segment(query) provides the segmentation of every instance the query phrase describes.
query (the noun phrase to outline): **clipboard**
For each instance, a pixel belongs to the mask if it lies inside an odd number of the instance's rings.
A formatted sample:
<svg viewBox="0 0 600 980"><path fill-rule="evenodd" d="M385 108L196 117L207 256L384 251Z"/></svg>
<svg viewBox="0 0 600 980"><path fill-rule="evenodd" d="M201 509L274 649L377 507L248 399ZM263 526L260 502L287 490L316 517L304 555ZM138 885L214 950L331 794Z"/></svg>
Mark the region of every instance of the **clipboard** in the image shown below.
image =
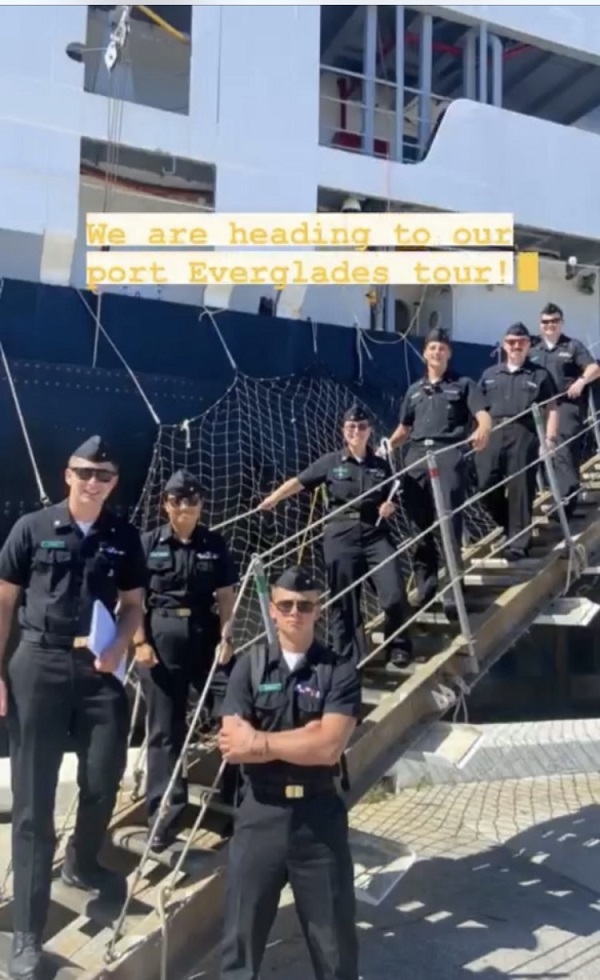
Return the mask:
<svg viewBox="0 0 600 980"><path fill-rule="evenodd" d="M97 658L102 659L102 654L114 641L117 631L116 623L111 614L100 600L95 600L93 605L91 623L88 644L89 649ZM126 672L126 658L125 654L113 674L124 684Z"/></svg>

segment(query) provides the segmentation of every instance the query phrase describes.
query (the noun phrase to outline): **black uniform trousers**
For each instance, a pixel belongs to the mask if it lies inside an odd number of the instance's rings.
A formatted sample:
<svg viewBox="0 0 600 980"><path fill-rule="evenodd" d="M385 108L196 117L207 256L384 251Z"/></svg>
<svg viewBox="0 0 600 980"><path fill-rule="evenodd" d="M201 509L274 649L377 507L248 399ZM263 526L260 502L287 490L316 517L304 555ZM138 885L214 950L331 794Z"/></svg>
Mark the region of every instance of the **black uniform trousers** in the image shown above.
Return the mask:
<svg viewBox="0 0 600 980"><path fill-rule="evenodd" d="M419 443L412 443L408 446L404 462L406 466L417 464L403 478L403 501L406 514L416 536L426 531L438 520L426 456L428 452L434 452L448 445L436 440L432 446L425 446ZM451 524L452 539L458 568L462 568L462 543L464 519L464 510L456 511L465 501L467 470L463 447L451 447L435 456L439 473L445 508L452 515ZM432 599L437 589L439 561L435 530L420 538L415 546L413 556L413 567L416 587L421 599Z"/></svg>
<svg viewBox="0 0 600 980"><path fill-rule="evenodd" d="M100 673L95 669L93 656L89 651L42 646L22 640L9 662L7 676L9 695L8 723L10 743L13 802L12 849L14 876L14 931L33 933L40 937L45 926L50 897L52 865L56 842L54 822L55 797L62 758L71 738L78 756L79 803L74 832L69 842L69 857L82 872L93 871L111 818L127 759L128 699L123 684L111 674Z"/></svg>
<svg viewBox="0 0 600 980"><path fill-rule="evenodd" d="M188 700L192 687L201 695L213 662L219 634L212 621L208 627L190 617L184 618L153 609L147 623L148 639L156 651L158 662L153 668L138 667L146 703L148 742L147 783L146 797L149 823L153 822L182 750L188 727ZM170 804L160 829L163 834L173 831L187 804L187 782L184 768L176 779ZM205 705L212 709L212 691Z"/></svg>
<svg viewBox="0 0 600 980"><path fill-rule="evenodd" d="M492 430L488 446L475 457L480 492L485 493L482 503L495 523L504 530L509 542L508 547L527 552L531 546L532 534L531 526L536 488L536 469L535 462L539 454L539 441L534 431L517 421L502 425L501 429ZM500 486L494 485L508 477L512 478Z"/></svg>
<svg viewBox="0 0 600 980"><path fill-rule="evenodd" d="M341 521L333 521L325 528L323 544L324 557L327 569L329 589L332 597L347 589L368 572L385 617L384 634L385 640L399 629L406 619L407 601L402 572L397 558L391 558L383 567L376 567L394 553L395 549L384 527L377 527L362 522L357 518ZM361 605L362 586L358 584L330 606L329 630L332 646L338 655L345 658L352 657L358 663L366 654L366 641L363 628ZM390 659L399 654L410 654L412 646L409 636L404 632L389 643L385 650Z"/></svg>
<svg viewBox="0 0 600 980"><path fill-rule="evenodd" d="M289 882L294 896L298 917L309 951L316 980L358 980L358 945L355 916L354 873L348 838L348 818L344 802L334 791L298 800L264 798L260 791L249 786L236 816L234 835L229 845L229 853L220 980L257 980L267 941L275 919L282 889Z"/></svg>
<svg viewBox="0 0 600 980"><path fill-rule="evenodd" d="M568 515L574 512L577 504L577 497L580 487L580 468L582 461L584 436L574 437L583 430L585 413L579 400L566 399L558 404L559 421L557 449L552 459L555 470L559 491Z"/></svg>

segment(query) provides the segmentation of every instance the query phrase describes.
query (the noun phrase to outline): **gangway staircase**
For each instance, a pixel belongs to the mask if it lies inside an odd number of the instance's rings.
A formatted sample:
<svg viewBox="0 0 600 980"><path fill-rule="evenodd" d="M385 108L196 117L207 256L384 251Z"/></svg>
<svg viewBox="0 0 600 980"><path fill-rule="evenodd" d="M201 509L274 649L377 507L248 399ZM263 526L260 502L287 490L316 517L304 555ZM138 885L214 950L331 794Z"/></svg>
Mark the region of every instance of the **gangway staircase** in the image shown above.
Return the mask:
<svg viewBox="0 0 600 980"><path fill-rule="evenodd" d="M599 455L583 466L582 478L585 490L579 516L570 522L578 558L566 545L560 527L547 519L549 495L541 496L536 504L535 543L530 558L512 566L490 556L500 536L494 532L467 552L466 592L470 614L470 628L479 670L473 675L469 646L456 623L449 622L441 612L420 615L417 641L427 657L402 684L374 661L364 669L364 716L348 751L350 779L349 806L353 805L385 774L409 744L418 725L438 719L449 707L443 693L459 697L530 628L541 611L598 560L600 553L600 459ZM59 876L60 854L57 858L46 944L55 980L181 980L219 940L226 854L226 807L215 796L166 907L159 907L159 892L177 857L171 851L153 857L146 864L110 963L105 958L124 896L111 905L62 886ZM124 791L114 817L103 860L132 879L143 848L140 836L144 823L143 803ZM190 797L189 820L190 827L221 762L213 745L206 744L189 766ZM0 963L8 956L11 925L11 898L0 907Z"/></svg>

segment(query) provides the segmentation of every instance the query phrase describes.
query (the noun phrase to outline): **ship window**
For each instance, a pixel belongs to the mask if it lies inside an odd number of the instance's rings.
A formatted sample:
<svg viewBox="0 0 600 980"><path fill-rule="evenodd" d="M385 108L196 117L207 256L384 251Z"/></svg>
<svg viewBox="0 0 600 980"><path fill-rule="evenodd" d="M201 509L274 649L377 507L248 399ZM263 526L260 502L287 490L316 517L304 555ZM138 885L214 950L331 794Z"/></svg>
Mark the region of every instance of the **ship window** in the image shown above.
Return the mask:
<svg viewBox="0 0 600 980"><path fill-rule="evenodd" d="M85 45L69 45L67 51L70 57L75 57L73 49L78 48L79 59L84 62L84 91L179 114L188 114L190 97L191 35L192 5L132 7L128 22L130 35L110 73L105 65L104 56L121 15L122 7L90 5L88 9L87 31Z"/></svg>
<svg viewBox="0 0 600 980"><path fill-rule="evenodd" d="M407 303L402 300L395 300L395 330L397 333L404 334L408 331L411 321L411 312Z"/></svg>

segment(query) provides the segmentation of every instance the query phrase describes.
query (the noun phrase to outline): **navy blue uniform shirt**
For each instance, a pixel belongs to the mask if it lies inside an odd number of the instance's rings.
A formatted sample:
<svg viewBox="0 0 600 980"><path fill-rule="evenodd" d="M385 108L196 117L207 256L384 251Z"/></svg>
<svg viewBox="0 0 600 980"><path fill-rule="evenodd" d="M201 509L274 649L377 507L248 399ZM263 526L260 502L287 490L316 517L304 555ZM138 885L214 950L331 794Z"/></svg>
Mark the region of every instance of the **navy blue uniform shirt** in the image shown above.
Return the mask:
<svg viewBox="0 0 600 980"><path fill-rule="evenodd" d="M428 439L451 444L464 441L471 434L475 415L486 407L480 390L473 380L465 376L459 376L449 371L438 382L432 382L426 377L412 384L407 391L401 408L399 420L400 424L411 428L410 440L414 444Z"/></svg>
<svg viewBox="0 0 600 980"><path fill-rule="evenodd" d="M368 448L364 459L359 461L346 449L323 455L299 474L297 478L304 489L314 490L321 486L325 488L328 510L334 510L366 492L371 491L367 496L342 512L335 520L342 521L358 517L365 523L375 524L379 516L378 511L381 504L387 500L392 487L391 475L392 471L388 461L377 456L372 449ZM389 481L383 487L379 486L385 480Z"/></svg>
<svg viewBox="0 0 600 980"><path fill-rule="evenodd" d="M559 392L565 392L573 382L579 379L589 365L596 363L594 359L584 344L577 340L569 337L565 334L561 334L555 346L549 349L542 337L532 349L530 355L530 361L544 368L550 373Z"/></svg>
<svg viewBox="0 0 600 980"><path fill-rule="evenodd" d="M149 609L190 608L199 619L209 615L213 604L215 591L238 583L238 573L223 537L201 524L196 525L189 541L184 543L174 533L169 523L156 530L142 534L142 543L148 567L147 603Z"/></svg>
<svg viewBox="0 0 600 980"><path fill-rule="evenodd" d="M46 509L23 516L14 525L0 553L0 579L24 589L23 601L19 613L19 621L22 628L42 634L50 634L68 639L89 634L93 602L98 599L113 613L120 593L144 587L146 582L146 566L139 534L134 525L105 509L85 536L71 517L66 500Z"/></svg>
<svg viewBox="0 0 600 980"><path fill-rule="evenodd" d="M240 715L259 731L270 732L288 731L303 726L328 714L338 714L357 719L360 715L361 699L360 675L352 663L338 660L333 650L315 641L305 656L291 672L279 650L270 653L257 693L253 692L251 669L252 653L239 655L232 670L222 711L223 716ZM244 765L244 772L251 784L308 785L316 780L333 779L338 767L314 766L301 766L281 761ZM325 689L321 689L322 678Z"/></svg>
<svg viewBox="0 0 600 980"><path fill-rule="evenodd" d="M518 370L510 372L506 364L496 365L487 369L482 375L479 384L484 397L485 405L494 421L520 415L523 416L516 421L533 430L534 424L531 414L521 415L533 406L545 402L557 394L556 385L552 377L546 369L527 359ZM551 402L546 408L556 408L556 402Z"/></svg>

